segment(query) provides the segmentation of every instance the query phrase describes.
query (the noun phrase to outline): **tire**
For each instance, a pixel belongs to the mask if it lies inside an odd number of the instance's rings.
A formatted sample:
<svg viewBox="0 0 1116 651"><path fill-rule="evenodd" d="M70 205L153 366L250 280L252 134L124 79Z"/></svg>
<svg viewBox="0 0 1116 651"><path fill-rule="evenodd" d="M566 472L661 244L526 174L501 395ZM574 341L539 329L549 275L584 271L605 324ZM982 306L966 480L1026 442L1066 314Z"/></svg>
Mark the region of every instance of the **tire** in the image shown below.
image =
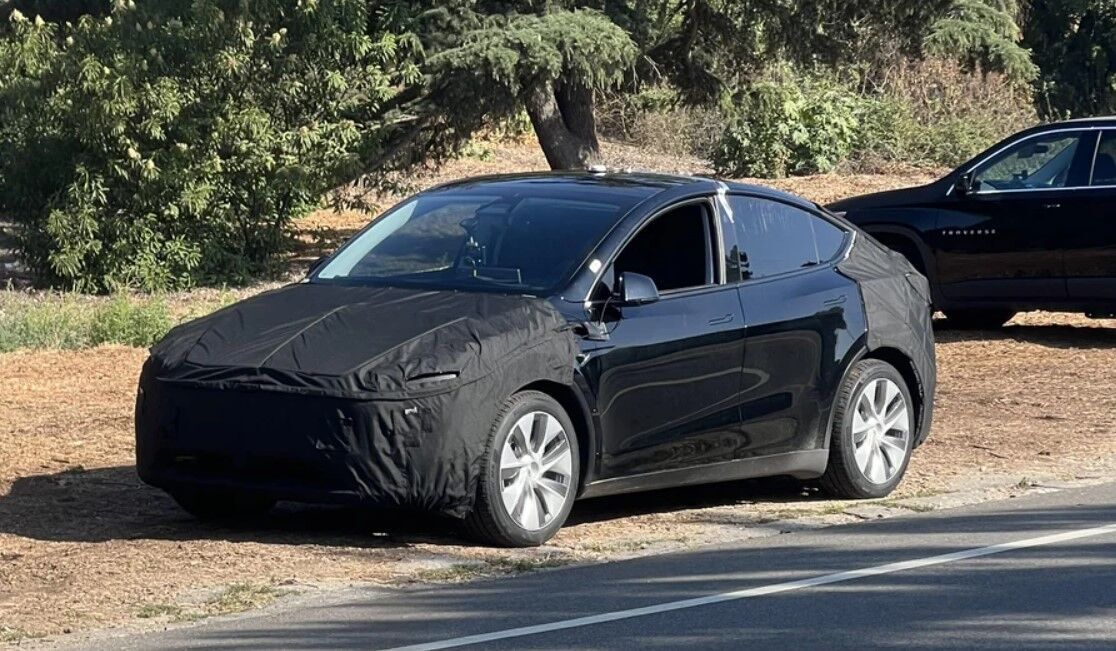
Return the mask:
<svg viewBox="0 0 1116 651"><path fill-rule="evenodd" d="M953 310L946 312L947 324L955 329L972 330L992 330L1000 328L1015 315L1016 311L1005 309L987 309L985 310Z"/></svg>
<svg viewBox="0 0 1116 651"><path fill-rule="evenodd" d="M511 397L497 415L491 431L473 510L465 521L465 527L472 536L484 543L505 547L526 547L542 545L565 524L577 495L580 457L576 432L568 415L557 401L542 392L524 391Z"/></svg>
<svg viewBox="0 0 1116 651"><path fill-rule="evenodd" d="M846 499L867 499L883 497L891 493L903 478L910 460L915 436L914 404L905 381L895 368L883 361L868 359L854 365L839 392L836 400L827 469L821 480L822 487L833 496ZM903 401L900 414L895 400L901 397ZM871 405L863 402L867 394ZM875 417L883 411L883 420ZM890 386L897 390L893 395Z"/></svg>
<svg viewBox="0 0 1116 651"><path fill-rule="evenodd" d="M170 493L172 497L182 509L196 518L207 521L220 521L261 516L270 511L277 501L265 497L220 490L181 490Z"/></svg>

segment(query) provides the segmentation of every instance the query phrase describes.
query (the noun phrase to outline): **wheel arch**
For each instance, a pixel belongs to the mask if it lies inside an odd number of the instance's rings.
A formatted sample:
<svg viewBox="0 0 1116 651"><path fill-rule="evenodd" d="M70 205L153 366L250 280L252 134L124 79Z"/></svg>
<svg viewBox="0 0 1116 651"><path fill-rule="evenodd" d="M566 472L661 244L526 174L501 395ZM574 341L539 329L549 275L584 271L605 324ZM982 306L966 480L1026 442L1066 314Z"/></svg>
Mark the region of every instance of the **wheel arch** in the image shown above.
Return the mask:
<svg viewBox="0 0 1116 651"><path fill-rule="evenodd" d="M926 436L922 430L926 396L922 381L912 360L907 354L896 348L888 347L881 347L867 352L861 359L873 359L884 362L895 368L906 384L912 399L915 416L913 420L916 426L915 445L919 445Z"/></svg>
<svg viewBox="0 0 1116 651"><path fill-rule="evenodd" d="M593 465L597 452L596 436L589 406L583 396L575 387L551 380L537 380L518 389L514 393L526 391L536 391L546 394L558 402L564 409L574 425L579 449L579 478L578 494L584 491L588 479L591 479Z"/></svg>
<svg viewBox="0 0 1116 651"><path fill-rule="evenodd" d="M856 354L852 355L844 367L838 387L842 387L856 364L865 359L872 359L885 362L894 367L906 383L914 403L916 431L915 441L917 446L925 437L925 433L921 431L925 404L925 397L921 379L918 374L913 361L907 354L896 348L883 346L870 350L864 346ZM835 408L831 405L824 438L825 448L829 448L834 425Z"/></svg>
<svg viewBox="0 0 1116 651"><path fill-rule="evenodd" d="M910 229L893 226L877 226L865 229L867 233L885 247L903 254L919 272L926 276L929 282L934 303L940 305L944 302L940 292L936 263L936 259L933 252L918 233Z"/></svg>

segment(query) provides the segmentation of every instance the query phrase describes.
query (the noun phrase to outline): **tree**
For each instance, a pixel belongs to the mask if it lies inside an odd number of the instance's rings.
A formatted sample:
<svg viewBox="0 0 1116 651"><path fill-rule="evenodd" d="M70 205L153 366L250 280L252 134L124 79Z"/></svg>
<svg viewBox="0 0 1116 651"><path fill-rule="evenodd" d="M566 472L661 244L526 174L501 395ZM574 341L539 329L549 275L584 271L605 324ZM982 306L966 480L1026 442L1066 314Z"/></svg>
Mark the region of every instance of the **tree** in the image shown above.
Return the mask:
<svg viewBox="0 0 1116 651"><path fill-rule="evenodd" d="M1024 43L1033 50L1040 74L1037 86L1040 113L1049 118L1102 115L1116 113L1116 3L1109 0L1032 0L1024 22Z"/></svg>
<svg viewBox="0 0 1116 651"><path fill-rule="evenodd" d="M1039 74L1030 52L1020 45L1023 35L1017 21L1020 10L1017 0L954 0L943 17L933 23L925 40L926 53L945 58L957 58L972 68L1001 72L1018 81L1031 81Z"/></svg>
<svg viewBox="0 0 1116 651"><path fill-rule="evenodd" d="M380 28L363 0L307 0L296 5L280 0L162 0L134 6L117 3L110 16L57 25L12 12L9 35L0 39L0 209L19 223L21 256L42 283L92 292L128 286L162 290L213 280L237 280L258 272L287 244L288 225L296 217L318 206L323 193L361 172L364 149L385 127L379 112L400 86L419 80L406 38Z"/></svg>
<svg viewBox="0 0 1116 651"><path fill-rule="evenodd" d="M431 56L426 65L431 77L428 100L469 132L492 119L512 115L522 106L528 114L548 163L555 169L581 168L593 162L600 151L593 108L595 92L617 85L637 55L629 36L604 16L589 10L566 11L561 10L539 15L485 16L477 27L464 32L456 44Z"/></svg>

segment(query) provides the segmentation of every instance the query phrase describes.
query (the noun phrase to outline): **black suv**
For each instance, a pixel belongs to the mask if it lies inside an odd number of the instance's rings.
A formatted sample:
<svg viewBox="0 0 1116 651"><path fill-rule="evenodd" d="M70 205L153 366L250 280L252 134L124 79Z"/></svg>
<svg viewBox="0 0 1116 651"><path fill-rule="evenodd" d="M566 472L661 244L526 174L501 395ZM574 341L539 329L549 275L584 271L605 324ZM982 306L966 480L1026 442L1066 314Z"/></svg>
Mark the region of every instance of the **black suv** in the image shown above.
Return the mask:
<svg viewBox="0 0 1116 651"><path fill-rule="evenodd" d="M957 327L998 327L1019 311L1034 309L1080 312L1096 317L1109 317L1116 313L1116 161L1116 121L1116 117L1079 120L1040 126L1018 133L987 150L938 181L925 186L850 198L828 207L903 254L931 280L935 303Z"/></svg>

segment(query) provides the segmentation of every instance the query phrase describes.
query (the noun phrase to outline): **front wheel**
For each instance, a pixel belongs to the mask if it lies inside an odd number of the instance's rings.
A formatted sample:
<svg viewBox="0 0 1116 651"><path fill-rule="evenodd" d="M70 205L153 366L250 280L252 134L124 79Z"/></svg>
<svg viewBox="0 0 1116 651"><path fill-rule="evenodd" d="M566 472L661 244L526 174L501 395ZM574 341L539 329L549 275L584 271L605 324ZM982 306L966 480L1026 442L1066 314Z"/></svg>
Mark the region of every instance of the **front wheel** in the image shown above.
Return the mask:
<svg viewBox="0 0 1116 651"><path fill-rule="evenodd" d="M837 398L830 444L829 464L821 481L823 488L835 496L848 499L880 498L890 494L900 482L907 468L913 447L914 434L913 403L906 383L896 369L885 362L870 359L858 362L850 372Z"/></svg>
<svg viewBox="0 0 1116 651"><path fill-rule="evenodd" d="M565 411L551 396L535 391L525 391L513 396L502 408L493 425L474 508L465 523L468 530L483 542L506 547L538 546L550 539L562 526L570 513L577 492L579 472L579 452L575 429Z"/></svg>

